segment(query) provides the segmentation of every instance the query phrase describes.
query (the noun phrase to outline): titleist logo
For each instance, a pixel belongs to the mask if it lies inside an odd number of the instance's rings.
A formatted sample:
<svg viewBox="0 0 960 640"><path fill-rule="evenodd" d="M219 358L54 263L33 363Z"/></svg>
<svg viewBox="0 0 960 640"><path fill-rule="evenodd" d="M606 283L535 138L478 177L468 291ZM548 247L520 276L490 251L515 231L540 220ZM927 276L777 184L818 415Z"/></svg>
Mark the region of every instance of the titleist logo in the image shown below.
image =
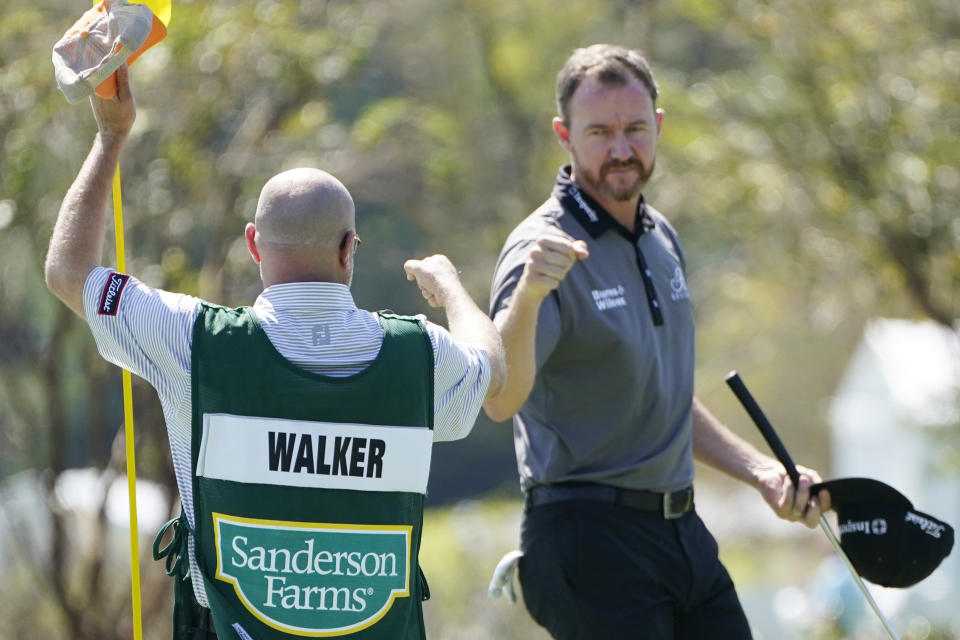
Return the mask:
<svg viewBox="0 0 960 640"><path fill-rule="evenodd" d="M111 272L102 292L98 308L98 315L105 315L116 316L118 309L121 295L129 279L129 275Z"/></svg>
<svg viewBox="0 0 960 640"><path fill-rule="evenodd" d="M912 512L908 512L905 517L905 522L913 524L917 526L925 533L934 538L940 538L945 528L945 526L932 521L917 514Z"/></svg>

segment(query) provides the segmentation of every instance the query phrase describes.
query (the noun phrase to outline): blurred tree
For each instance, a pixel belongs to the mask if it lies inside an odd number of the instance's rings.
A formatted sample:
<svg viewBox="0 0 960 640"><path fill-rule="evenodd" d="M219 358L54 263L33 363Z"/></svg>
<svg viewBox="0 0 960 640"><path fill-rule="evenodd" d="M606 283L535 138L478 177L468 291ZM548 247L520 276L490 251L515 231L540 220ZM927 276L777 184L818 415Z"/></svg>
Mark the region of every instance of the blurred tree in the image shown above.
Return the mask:
<svg viewBox="0 0 960 640"><path fill-rule="evenodd" d="M866 307L908 311L898 299L901 291L913 298L913 311L950 327L960 315L960 200L960 172L955 146L950 143L960 124L960 40L960 8L956 3L933 0L919 3L744 2L722 12L713 2L660 5L666 21L697 24L696 36L684 43L708 55L688 56L689 46L678 47L673 29L658 30L652 40L665 50L669 81L683 84L666 93L678 103L681 132L671 131L666 146L673 182L695 173L702 178L675 193L680 211L697 211L697 220L716 220L709 230L727 229L727 235L750 238L760 233L770 244L763 259L752 263L803 283L801 288L834 306L826 315L842 315Z"/></svg>
<svg viewBox="0 0 960 640"><path fill-rule="evenodd" d="M822 411L865 318L877 314L927 316L950 325L960 313L960 164L953 141L960 130L960 6L952 0L829 3L825 0L655 1L492 0L186 0L176 2L169 37L133 66L139 120L122 162L129 270L150 284L230 304L249 304L260 290L256 272L240 240L264 180L282 169L318 165L341 177L356 197L363 240L354 291L360 306L430 314L401 271L403 259L444 251L460 266L469 289L483 305L495 258L508 230L546 197L557 166L566 160L550 129L555 72L574 47L610 40L647 51L658 77L667 114L657 171L646 196L678 226L688 252L699 327L698 391L723 417L742 415L719 381L734 362L759 396L777 399L769 413L801 460L826 465ZM13 0L0 25L0 477L29 468L48 470L45 505L55 520L48 563L36 570L46 584L19 590L21 613L51 595L50 637L115 637L129 616L128 590L103 590L105 562L92 553L79 569L68 562L71 522L59 509L53 486L58 473L75 466L107 467L122 415L118 372L100 360L84 325L46 292L41 275L46 244L62 197L80 165L95 128L86 105L68 106L53 84L50 47L88 3ZM472 436L435 456L430 492L435 503L516 483L508 427L481 419ZM135 386L139 474L173 488L159 404L145 384ZM87 616L85 606L109 599L119 621Z"/></svg>
<svg viewBox="0 0 960 640"><path fill-rule="evenodd" d="M765 405L797 457L829 474L825 421L830 397L866 319L876 315L928 317L953 327L960 313L959 155L949 143L960 127L957 75L959 5L935 0L913 3L746 2L731 4L708 2L657 3L651 19L656 25L646 46L658 69L666 115L658 171L648 195L676 224L689 252L691 289L698 312L698 392L726 421L743 425L743 435L764 447L721 382L724 372L739 367Z"/></svg>

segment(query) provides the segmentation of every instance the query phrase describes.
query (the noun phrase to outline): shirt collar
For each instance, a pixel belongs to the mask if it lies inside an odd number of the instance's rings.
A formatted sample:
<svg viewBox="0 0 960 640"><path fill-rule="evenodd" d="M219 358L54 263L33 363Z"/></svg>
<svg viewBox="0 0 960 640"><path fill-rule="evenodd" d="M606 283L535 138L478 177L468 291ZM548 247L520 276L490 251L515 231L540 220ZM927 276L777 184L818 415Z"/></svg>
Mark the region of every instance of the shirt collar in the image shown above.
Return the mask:
<svg viewBox="0 0 960 640"><path fill-rule="evenodd" d="M349 288L344 284L328 282L297 282L291 283L275 284L263 290L256 300L254 306L254 310L267 312L297 310L323 309L328 310L353 311L357 308Z"/></svg>
<svg viewBox="0 0 960 640"><path fill-rule="evenodd" d="M655 228L655 221L649 213L642 194L638 202L636 216L635 233L632 234L598 203L571 179L572 169L570 164L560 168L552 194L566 211L570 212L594 240L610 228L629 238L637 237Z"/></svg>

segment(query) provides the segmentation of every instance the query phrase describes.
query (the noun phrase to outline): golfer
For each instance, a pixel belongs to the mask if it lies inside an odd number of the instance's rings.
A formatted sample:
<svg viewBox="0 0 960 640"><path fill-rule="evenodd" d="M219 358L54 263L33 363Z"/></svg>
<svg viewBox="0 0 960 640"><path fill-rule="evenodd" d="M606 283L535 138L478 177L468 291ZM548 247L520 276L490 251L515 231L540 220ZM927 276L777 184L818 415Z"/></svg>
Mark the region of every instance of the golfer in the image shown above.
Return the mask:
<svg viewBox="0 0 960 640"><path fill-rule="evenodd" d="M349 290L359 243L352 197L336 178L317 169L293 169L271 178L262 189L254 221L245 225L245 241L265 287L252 307L229 309L190 296L156 289L129 275L101 267L106 204L114 168L135 119L135 106L125 66L118 74L118 95L113 99L90 98L99 128L87 159L63 200L46 259L47 286L88 323L102 356L146 379L157 390L163 407L183 510L170 552L184 560L171 570L179 576L174 638L212 637L212 629L221 640L343 635L357 638L424 639L421 601L430 595L418 564L423 506L433 441L460 439L469 433L486 394L500 391L505 374L499 337L490 319L470 299L449 260L441 255L405 262L404 269L432 306L445 308L450 331L421 319L358 310Z"/></svg>
<svg viewBox="0 0 960 640"><path fill-rule="evenodd" d="M783 465L729 432L694 396L694 322L681 243L667 219L644 200L641 191L653 173L664 112L656 107L658 89L647 62L638 52L605 44L576 50L557 75L554 131L571 162L560 169L549 198L510 233L495 267L490 310L503 339L509 375L502 392L486 399L485 410L494 421L513 417L516 456L525 502L518 577L531 616L557 639L750 638L750 630L729 575L718 559L717 545L694 510L693 482L695 458L755 487L780 517L815 525L830 496L810 497L808 486L820 480L817 472L801 467L801 484L795 493Z"/></svg>

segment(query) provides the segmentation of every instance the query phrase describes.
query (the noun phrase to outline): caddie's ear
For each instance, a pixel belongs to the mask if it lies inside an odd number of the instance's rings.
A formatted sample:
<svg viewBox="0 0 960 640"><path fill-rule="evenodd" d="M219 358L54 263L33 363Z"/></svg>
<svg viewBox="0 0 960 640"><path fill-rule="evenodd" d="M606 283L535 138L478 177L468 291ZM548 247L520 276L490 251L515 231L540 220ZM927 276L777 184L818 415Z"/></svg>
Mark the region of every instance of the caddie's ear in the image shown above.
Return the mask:
<svg viewBox="0 0 960 640"><path fill-rule="evenodd" d="M255 224L251 222L246 224L244 235L245 235L245 242L249 252L253 260L256 264L260 264L261 260L260 254L255 242L256 230Z"/></svg>
<svg viewBox="0 0 960 640"><path fill-rule="evenodd" d="M564 122L563 119L559 117L554 117L552 123L554 131L560 144L565 150L570 151L569 129Z"/></svg>
<svg viewBox="0 0 960 640"><path fill-rule="evenodd" d="M656 111L656 120L657 136L659 139L662 129L662 123L665 113L664 109L658 108Z"/></svg>
<svg viewBox="0 0 960 640"><path fill-rule="evenodd" d="M348 230L344 235L339 245L338 254L338 260L342 268L348 268L355 254L357 244L359 243L359 236L355 230Z"/></svg>

